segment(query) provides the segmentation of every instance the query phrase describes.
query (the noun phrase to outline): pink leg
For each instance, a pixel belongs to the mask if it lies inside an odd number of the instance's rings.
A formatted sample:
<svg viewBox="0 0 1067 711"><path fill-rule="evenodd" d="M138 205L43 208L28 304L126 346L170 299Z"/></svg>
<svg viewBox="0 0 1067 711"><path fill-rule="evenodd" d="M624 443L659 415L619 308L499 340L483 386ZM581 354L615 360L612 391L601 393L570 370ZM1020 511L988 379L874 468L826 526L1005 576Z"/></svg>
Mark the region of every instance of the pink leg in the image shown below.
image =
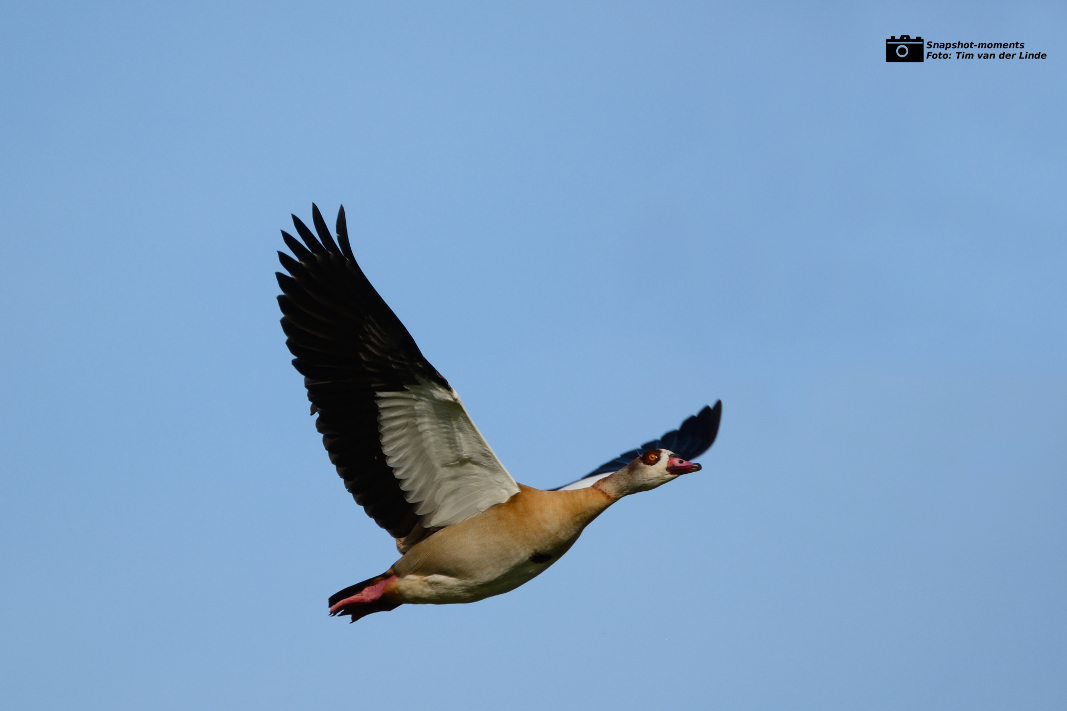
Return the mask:
<svg viewBox="0 0 1067 711"><path fill-rule="evenodd" d="M356 594L341 600L330 607L330 615L345 614L351 615L353 622L368 614L380 611L388 611L397 608L401 603L381 599L389 582L397 579L394 574L380 581L361 590Z"/></svg>

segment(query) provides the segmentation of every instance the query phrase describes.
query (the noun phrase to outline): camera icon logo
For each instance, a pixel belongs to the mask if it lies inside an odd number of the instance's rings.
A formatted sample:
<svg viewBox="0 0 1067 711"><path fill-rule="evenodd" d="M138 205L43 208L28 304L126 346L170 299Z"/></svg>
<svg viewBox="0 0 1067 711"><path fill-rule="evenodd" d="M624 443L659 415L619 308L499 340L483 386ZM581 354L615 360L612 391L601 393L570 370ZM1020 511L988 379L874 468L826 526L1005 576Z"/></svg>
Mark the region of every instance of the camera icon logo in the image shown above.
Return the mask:
<svg viewBox="0 0 1067 711"><path fill-rule="evenodd" d="M902 35L898 38L894 36L886 40L886 62L924 62L924 45L922 37L912 38L908 35Z"/></svg>

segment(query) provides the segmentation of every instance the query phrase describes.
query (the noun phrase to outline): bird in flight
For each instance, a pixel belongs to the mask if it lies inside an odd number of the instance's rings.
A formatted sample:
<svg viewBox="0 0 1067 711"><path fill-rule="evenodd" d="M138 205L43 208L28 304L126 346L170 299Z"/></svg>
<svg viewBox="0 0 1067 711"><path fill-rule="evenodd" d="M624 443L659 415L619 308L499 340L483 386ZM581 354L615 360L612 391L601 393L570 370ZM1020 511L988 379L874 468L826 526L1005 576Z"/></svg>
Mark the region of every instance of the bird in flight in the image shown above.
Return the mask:
<svg viewBox="0 0 1067 711"><path fill-rule="evenodd" d="M296 370L301 373L328 456L357 504L394 539L401 557L384 573L341 590L328 599L330 615L349 615L352 621L405 604L469 603L513 590L541 573L566 553L589 523L623 496L655 488L702 467L690 461L705 452L715 441L721 416L721 400L685 420L680 427L611 460L579 480L553 490L540 490L517 483L503 466L473 422L454 388L423 356L409 332L369 282L352 254L342 206L337 216L335 240L316 205L311 206L315 233L294 215L293 222L300 240L283 231L282 236L293 256L279 251L279 260L288 274L278 273L283 328Z"/></svg>

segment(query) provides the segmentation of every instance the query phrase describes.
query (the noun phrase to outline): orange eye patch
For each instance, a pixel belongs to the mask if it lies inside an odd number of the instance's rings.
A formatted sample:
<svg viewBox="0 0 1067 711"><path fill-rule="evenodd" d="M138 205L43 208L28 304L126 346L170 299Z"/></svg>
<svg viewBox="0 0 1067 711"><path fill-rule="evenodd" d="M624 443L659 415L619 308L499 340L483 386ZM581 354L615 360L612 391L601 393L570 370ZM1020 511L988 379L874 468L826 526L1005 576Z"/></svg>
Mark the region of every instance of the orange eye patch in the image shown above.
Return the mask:
<svg viewBox="0 0 1067 711"><path fill-rule="evenodd" d="M642 462L647 465L653 465L660 459L660 455L657 451L653 450L645 453L641 458Z"/></svg>

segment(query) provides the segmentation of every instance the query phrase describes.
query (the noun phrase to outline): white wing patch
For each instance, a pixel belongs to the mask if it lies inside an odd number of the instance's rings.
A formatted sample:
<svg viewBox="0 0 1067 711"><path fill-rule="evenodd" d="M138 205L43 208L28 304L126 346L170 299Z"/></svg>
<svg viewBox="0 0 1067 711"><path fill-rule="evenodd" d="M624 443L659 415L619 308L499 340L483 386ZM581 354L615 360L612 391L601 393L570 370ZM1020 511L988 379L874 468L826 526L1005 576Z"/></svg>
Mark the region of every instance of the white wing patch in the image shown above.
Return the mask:
<svg viewBox="0 0 1067 711"><path fill-rule="evenodd" d="M518 485L501 463L474 424L455 390L421 379L417 386L407 386L404 391L376 393L382 448L407 501L413 505L424 529L439 528L460 522L508 499L519 491Z"/></svg>

